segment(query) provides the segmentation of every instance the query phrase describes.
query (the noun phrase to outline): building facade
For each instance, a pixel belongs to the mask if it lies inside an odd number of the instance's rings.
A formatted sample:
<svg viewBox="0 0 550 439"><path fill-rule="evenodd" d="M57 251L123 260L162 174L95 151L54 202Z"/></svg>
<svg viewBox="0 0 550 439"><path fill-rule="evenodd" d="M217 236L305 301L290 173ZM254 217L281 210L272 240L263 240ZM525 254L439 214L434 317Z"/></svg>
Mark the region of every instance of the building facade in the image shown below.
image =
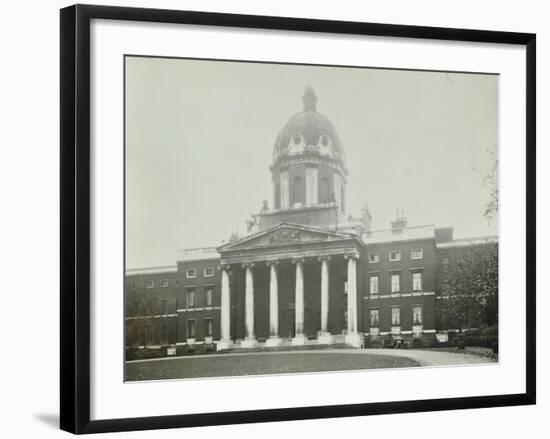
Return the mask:
<svg viewBox="0 0 550 439"><path fill-rule="evenodd" d="M317 96L309 86L303 96L303 111L293 115L276 138L270 170L273 187L273 209L265 201L262 210L247 222L247 235L240 237L235 236L216 248L181 250L175 266L126 271L126 347L169 347L172 354L177 347L207 346L217 350L240 348L342 344L358 347L376 339L420 339L427 343L433 343L437 331L446 328L436 328L436 302L442 293L435 276L439 260L456 247L451 228L437 228L431 225L409 227L403 212L397 212L396 219L384 230L371 230L372 215L366 205L357 218L346 212L347 171L343 145L331 121L317 110ZM495 238L478 238L472 245L494 242Z"/></svg>

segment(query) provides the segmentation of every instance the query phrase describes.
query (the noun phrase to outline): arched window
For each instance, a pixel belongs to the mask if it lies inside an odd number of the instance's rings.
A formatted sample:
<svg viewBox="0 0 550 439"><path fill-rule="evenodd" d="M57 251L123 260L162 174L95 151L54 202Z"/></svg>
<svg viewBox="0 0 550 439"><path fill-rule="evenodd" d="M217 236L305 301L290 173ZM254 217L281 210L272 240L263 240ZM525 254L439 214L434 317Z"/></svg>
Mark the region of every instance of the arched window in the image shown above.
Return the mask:
<svg viewBox="0 0 550 439"><path fill-rule="evenodd" d="M300 203L304 204L305 202L305 189L304 180L300 177L298 176L294 178L293 183L293 188L292 192L293 196L293 203Z"/></svg>
<svg viewBox="0 0 550 439"><path fill-rule="evenodd" d="M320 203L327 203L330 201L329 198L329 193L330 195L329 188L329 182L327 178L322 178L320 179L319 188L319 197Z"/></svg>

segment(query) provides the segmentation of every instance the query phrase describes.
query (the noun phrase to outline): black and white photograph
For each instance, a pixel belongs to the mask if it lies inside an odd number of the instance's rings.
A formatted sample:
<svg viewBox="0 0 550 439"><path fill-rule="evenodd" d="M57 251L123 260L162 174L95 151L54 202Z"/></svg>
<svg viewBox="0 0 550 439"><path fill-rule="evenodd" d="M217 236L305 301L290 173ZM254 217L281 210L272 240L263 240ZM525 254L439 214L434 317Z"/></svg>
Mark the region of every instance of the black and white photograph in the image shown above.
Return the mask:
<svg viewBox="0 0 550 439"><path fill-rule="evenodd" d="M124 58L124 293L124 376L125 382L280 374L333 373L355 370L499 365L499 75L494 73L394 69L335 65L314 65L150 56L126 54Z"/></svg>
<svg viewBox="0 0 550 439"><path fill-rule="evenodd" d="M32 0L5 3L2 26L2 173L2 319L2 437L53 439L72 434L163 439L280 438L455 439L521 438L529 431L548 431L550 380L544 378L548 349L546 253L550 155L543 146L549 138L550 30L546 3L464 0L459 3L424 0L310 2L297 0L92 0L86 4Z"/></svg>

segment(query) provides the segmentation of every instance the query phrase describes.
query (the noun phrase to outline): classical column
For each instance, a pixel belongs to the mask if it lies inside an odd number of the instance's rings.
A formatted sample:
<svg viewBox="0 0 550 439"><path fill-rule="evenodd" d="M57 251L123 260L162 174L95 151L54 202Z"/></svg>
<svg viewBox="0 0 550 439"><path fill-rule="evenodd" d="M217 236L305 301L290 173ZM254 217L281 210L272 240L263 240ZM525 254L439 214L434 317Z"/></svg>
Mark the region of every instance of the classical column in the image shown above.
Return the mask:
<svg viewBox="0 0 550 439"><path fill-rule="evenodd" d="M281 209L289 209L289 175L287 170L280 172L280 205Z"/></svg>
<svg viewBox="0 0 550 439"><path fill-rule="evenodd" d="M252 270L254 263L242 264L245 269L245 339L241 343L241 347L255 347L256 341L254 331L254 300L253 277L253 272Z"/></svg>
<svg viewBox="0 0 550 439"><path fill-rule="evenodd" d="M296 265L296 275L295 298L295 335L292 341L292 345L301 345L305 344L304 325L304 289L303 268L304 258L293 259L293 261Z"/></svg>
<svg viewBox="0 0 550 439"><path fill-rule="evenodd" d="M361 347L361 338L357 331L357 299L356 266L356 260L359 255L355 252L344 255L348 261L347 278L347 287L348 291L347 296L347 333L345 338L345 342L355 347Z"/></svg>
<svg viewBox="0 0 550 439"><path fill-rule="evenodd" d="M220 267L221 269L221 320L220 318L221 334L220 339L216 346L217 351L230 348L232 344L230 334L230 292L229 281L230 269L229 265L224 265Z"/></svg>
<svg viewBox="0 0 550 439"><path fill-rule="evenodd" d="M342 210L342 202L341 197L342 193L341 188L342 190L342 180L341 175L335 172L333 174L333 185L334 189L333 189L335 196L335 200L338 207Z"/></svg>
<svg viewBox="0 0 550 439"><path fill-rule="evenodd" d="M330 256L320 256L319 259L321 262L321 332L318 339L319 344L328 344L332 343L332 337L328 330L328 321L329 299L329 265Z"/></svg>
<svg viewBox="0 0 550 439"><path fill-rule="evenodd" d="M271 347L278 346L281 342L278 329L279 324L278 305L278 261L268 261L267 264L270 268L270 278L269 301L269 323L270 333L269 337L266 341L266 346Z"/></svg>

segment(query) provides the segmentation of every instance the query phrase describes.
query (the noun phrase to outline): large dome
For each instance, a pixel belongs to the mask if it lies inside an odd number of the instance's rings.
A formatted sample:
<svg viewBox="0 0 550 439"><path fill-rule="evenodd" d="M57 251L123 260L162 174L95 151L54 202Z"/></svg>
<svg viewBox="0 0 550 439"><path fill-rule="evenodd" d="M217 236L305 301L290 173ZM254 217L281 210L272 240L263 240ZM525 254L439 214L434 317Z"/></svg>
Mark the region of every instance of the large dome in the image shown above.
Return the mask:
<svg viewBox="0 0 550 439"><path fill-rule="evenodd" d="M273 157L275 162L282 155L298 153L308 151L316 151L324 155L344 161L344 153L341 141L331 121L324 115L316 111L317 97L314 91L311 87L307 87L304 93L303 98L304 107L302 112L294 114L288 121L277 136L274 146Z"/></svg>

